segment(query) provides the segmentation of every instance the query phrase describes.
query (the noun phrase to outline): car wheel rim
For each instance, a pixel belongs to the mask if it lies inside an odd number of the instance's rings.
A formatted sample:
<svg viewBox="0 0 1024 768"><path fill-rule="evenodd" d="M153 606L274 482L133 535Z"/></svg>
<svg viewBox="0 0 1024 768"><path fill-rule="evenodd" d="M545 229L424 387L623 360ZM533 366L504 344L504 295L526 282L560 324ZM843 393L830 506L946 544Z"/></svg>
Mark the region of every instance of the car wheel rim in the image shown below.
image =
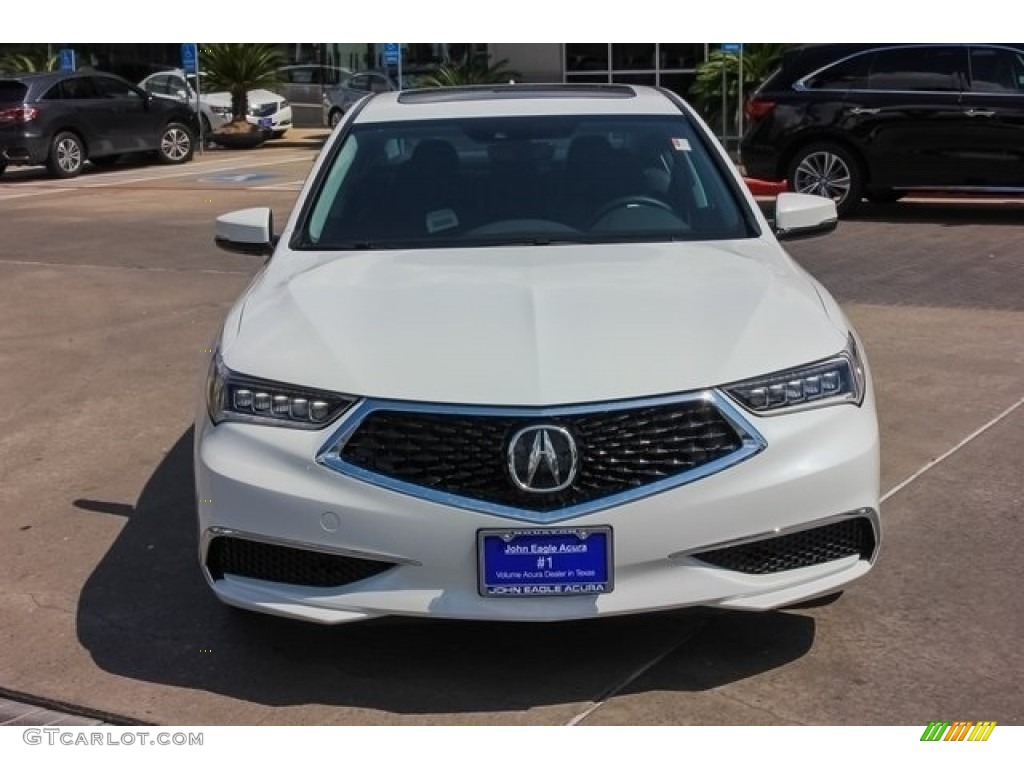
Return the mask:
<svg viewBox="0 0 1024 768"><path fill-rule="evenodd" d="M190 140L188 136L183 130L177 128L173 128L165 131L161 145L161 150L165 156L172 160L182 160L187 156L190 144Z"/></svg>
<svg viewBox="0 0 1024 768"><path fill-rule="evenodd" d="M75 172L80 167L82 160L82 154L80 145L74 139L66 138L59 141L56 148L57 162L62 171L69 173Z"/></svg>
<svg viewBox="0 0 1024 768"><path fill-rule="evenodd" d="M844 200L849 192L851 184L851 174L849 166L842 158L831 152L823 151L810 154L803 158L797 166L794 176L794 192L814 194L830 198L837 202Z"/></svg>
<svg viewBox="0 0 1024 768"><path fill-rule="evenodd" d="M330 118L330 127L336 127L340 122L340 115L337 113L333 113Z"/></svg>

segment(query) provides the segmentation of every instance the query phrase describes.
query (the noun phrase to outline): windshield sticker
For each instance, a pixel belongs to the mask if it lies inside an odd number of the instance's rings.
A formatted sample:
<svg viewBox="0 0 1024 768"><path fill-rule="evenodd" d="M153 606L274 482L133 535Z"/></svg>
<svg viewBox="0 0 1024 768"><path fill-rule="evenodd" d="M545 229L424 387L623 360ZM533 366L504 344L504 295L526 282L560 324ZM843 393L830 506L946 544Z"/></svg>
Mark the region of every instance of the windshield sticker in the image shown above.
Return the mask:
<svg viewBox="0 0 1024 768"><path fill-rule="evenodd" d="M671 141L673 148L677 151L687 151L687 152L691 150L691 146L689 142L686 138L682 138L674 137Z"/></svg>
<svg viewBox="0 0 1024 768"><path fill-rule="evenodd" d="M432 234L441 231L458 227L459 222L455 212L450 209L440 209L426 213L426 226L428 233Z"/></svg>

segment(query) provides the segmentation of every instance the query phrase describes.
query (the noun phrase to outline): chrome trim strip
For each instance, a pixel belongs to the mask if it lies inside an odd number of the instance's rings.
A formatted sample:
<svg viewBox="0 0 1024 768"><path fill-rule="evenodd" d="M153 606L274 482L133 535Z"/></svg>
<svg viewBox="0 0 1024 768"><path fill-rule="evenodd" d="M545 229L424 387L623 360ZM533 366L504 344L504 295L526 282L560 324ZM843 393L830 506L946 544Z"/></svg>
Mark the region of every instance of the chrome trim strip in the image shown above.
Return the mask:
<svg viewBox="0 0 1024 768"><path fill-rule="evenodd" d="M389 553L366 551L320 544L303 542L228 528L214 526L203 531L200 538L200 546L202 569L210 585L214 582L208 572L207 561L208 550L213 538L223 537L241 539L254 542L287 547L295 549L325 554L403 565L421 566L422 562Z"/></svg>
<svg viewBox="0 0 1024 768"><path fill-rule="evenodd" d="M911 196L917 191L967 192L984 193L1009 193L1019 196L1024 194L1024 185L1018 186L953 185L929 185L931 186L892 187L899 190L905 191ZM992 202L980 197L978 202ZM940 199L927 201L930 202L944 202Z"/></svg>
<svg viewBox="0 0 1024 768"><path fill-rule="evenodd" d="M927 95L944 94L954 94L959 95L965 92L963 88L953 91L937 90L931 91L869 89L850 89L812 88L808 86L806 81L810 80L823 72L860 56L872 55L881 51L944 47L949 48L964 48L965 61L969 63L969 55L968 44L920 43L922 44L881 44L876 47L854 52L835 60L800 78L792 84L793 90L804 92L843 93L876 93L899 94L923 94Z"/></svg>
<svg viewBox="0 0 1024 768"><path fill-rule="evenodd" d="M628 400L548 407L451 405L392 400L364 399L342 416L342 424L325 442L316 455L317 463L350 477L393 491L435 503L510 519L542 524L558 523L647 497L715 474L758 454L768 444L730 399L716 390L709 389L695 392ZM341 458L340 453L345 444L366 417L377 410L477 416L506 416L543 419L586 413L614 411L696 401L703 401L716 407L724 419L735 429L741 440L741 446L734 452L689 471L636 488L560 509L543 512L523 509L444 492L400 480L355 466Z"/></svg>
<svg viewBox="0 0 1024 768"><path fill-rule="evenodd" d="M809 522L725 541L675 552L666 556L670 560L693 556L706 552L729 548L776 538L822 527L846 520L866 517L871 524L875 540L875 545L871 556L868 561L871 565L875 562L881 543L881 531L879 515L876 509L865 507Z"/></svg>

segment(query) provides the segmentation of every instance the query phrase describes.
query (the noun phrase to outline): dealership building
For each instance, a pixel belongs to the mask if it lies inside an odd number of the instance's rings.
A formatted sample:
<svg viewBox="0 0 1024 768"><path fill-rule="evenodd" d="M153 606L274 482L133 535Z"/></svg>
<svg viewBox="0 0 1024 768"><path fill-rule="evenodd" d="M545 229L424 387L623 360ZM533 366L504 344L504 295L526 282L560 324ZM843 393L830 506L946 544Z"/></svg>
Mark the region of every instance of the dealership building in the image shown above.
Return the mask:
<svg viewBox="0 0 1024 768"><path fill-rule="evenodd" d="M490 54L492 61L508 59L508 67L523 74L523 80L533 82L620 82L663 86L684 94L693 80L695 68L718 44L694 43L401 43L403 65L411 69L428 68L447 60L464 58L469 50L476 54ZM17 44L0 44L0 54L28 49L42 49L52 54L64 47L74 48L80 64L115 72L131 79L140 79L158 69L180 65L180 46L176 44L149 44L52 43L35 45ZM280 43L280 47L287 64L315 63L354 70L384 68L384 44L350 43Z"/></svg>
<svg viewBox="0 0 1024 768"><path fill-rule="evenodd" d="M469 55L490 57L492 63L505 60L508 69L518 72L524 82L604 83L613 82L663 86L685 97L694 79L697 66L721 44L711 43L404 43L400 45L402 66L407 72L428 71L447 61L462 61ZM115 44L111 43L51 43L47 44L0 44L0 60L6 53L31 52L38 58L55 55L62 48L74 48L78 66L89 66L119 74L136 83L154 71L181 66L181 45L174 43ZM386 68L384 43L278 43L286 65L316 64L320 67L295 67L287 76L308 78L301 85L328 87L336 84L340 70L380 70ZM312 104L296 105L296 125L318 123L321 119L318 99L308 99Z"/></svg>

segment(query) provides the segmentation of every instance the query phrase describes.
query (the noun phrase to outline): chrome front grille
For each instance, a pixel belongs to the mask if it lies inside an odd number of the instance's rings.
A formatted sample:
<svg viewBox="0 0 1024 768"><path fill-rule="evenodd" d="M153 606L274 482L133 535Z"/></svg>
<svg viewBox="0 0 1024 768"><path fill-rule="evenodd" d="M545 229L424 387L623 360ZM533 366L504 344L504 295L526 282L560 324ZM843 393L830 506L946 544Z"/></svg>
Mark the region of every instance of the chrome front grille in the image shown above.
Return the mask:
<svg viewBox="0 0 1024 768"><path fill-rule="evenodd" d="M600 509L653 493L711 474L752 455L763 447L763 441L737 411L712 392L623 403L548 409L421 406L368 400L355 409L321 454L320 461L337 470L402 492L445 503L521 519L553 521ZM532 430L567 433L574 444L575 457L563 450L554 460L555 468L573 479L565 488L550 492L525 488L512 463L510 446L520 432ZM533 437L542 451L541 437ZM520 452L529 452L529 443Z"/></svg>

